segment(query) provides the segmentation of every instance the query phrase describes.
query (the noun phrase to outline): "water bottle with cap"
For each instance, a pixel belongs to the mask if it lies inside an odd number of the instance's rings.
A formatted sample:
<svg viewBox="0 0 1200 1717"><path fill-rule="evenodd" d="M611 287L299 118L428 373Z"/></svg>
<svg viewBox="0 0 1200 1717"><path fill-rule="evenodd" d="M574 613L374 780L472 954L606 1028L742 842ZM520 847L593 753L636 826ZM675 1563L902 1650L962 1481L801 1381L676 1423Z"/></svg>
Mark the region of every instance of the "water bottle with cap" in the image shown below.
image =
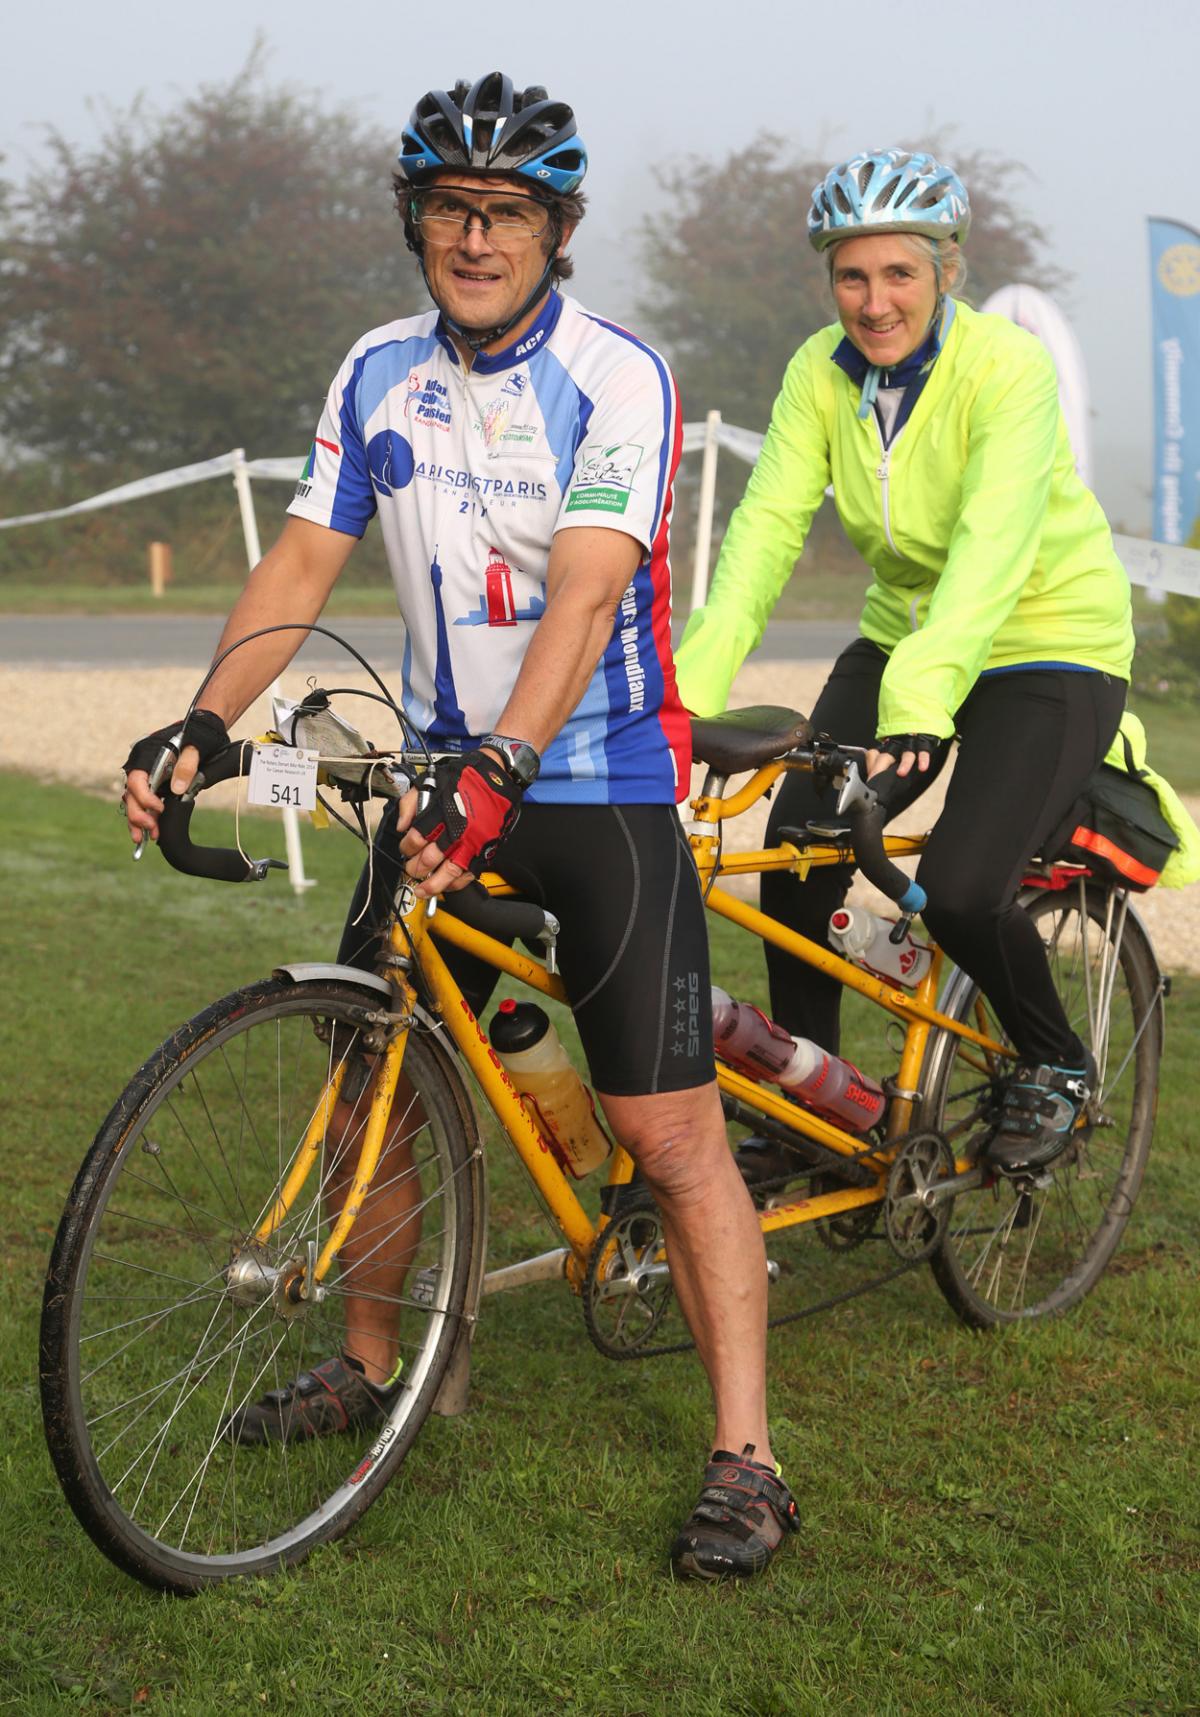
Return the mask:
<svg viewBox="0 0 1200 1717"><path fill-rule="evenodd" d="M738 1002L715 985L712 992L715 1047L727 1063L752 1077L778 1084L785 1093L850 1131L865 1132L883 1116L887 1099L881 1087L851 1064L807 1039L793 1036L750 1004Z"/></svg>
<svg viewBox="0 0 1200 1717"><path fill-rule="evenodd" d="M915 941L909 931L898 944L891 940L894 923L858 906L844 906L833 913L828 924L830 943L849 960L878 977L914 989L920 984L932 963L932 950L926 945Z"/></svg>
<svg viewBox="0 0 1200 1717"><path fill-rule="evenodd" d="M611 1152L612 1144L596 1116L592 1095L573 1067L549 1017L537 1004L509 999L502 1001L489 1026L490 1042L545 1141L563 1169L579 1180L601 1165Z"/></svg>

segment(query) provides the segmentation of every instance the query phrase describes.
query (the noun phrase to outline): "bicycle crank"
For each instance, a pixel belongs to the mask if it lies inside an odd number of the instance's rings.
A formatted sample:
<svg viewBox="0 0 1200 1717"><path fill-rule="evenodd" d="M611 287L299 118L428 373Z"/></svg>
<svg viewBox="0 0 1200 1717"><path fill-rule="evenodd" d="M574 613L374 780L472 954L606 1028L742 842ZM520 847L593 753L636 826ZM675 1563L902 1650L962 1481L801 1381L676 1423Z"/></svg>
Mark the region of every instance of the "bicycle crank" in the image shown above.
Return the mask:
<svg viewBox="0 0 1200 1717"><path fill-rule="evenodd" d="M964 1188L970 1176L956 1177L954 1155L944 1135L933 1131L910 1135L891 1164L884 1203L884 1222L887 1239L896 1255L907 1263L921 1262L936 1250L946 1233L954 1194Z"/></svg>
<svg viewBox="0 0 1200 1717"><path fill-rule="evenodd" d="M672 1302L673 1294L663 1241L662 1218L650 1201L629 1208L609 1222L599 1235L589 1259L582 1292L584 1315L589 1336L599 1351L609 1357L619 1359L636 1356L653 1337Z"/></svg>

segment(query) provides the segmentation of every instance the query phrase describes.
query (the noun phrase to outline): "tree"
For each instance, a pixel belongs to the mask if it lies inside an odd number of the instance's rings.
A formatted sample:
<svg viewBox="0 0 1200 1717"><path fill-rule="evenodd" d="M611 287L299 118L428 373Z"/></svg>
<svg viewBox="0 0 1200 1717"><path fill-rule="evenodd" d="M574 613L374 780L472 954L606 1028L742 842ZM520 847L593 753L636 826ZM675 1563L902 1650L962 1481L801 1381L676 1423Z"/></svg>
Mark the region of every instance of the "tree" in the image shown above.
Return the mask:
<svg viewBox="0 0 1200 1717"><path fill-rule="evenodd" d="M143 102L111 118L97 146L83 150L57 131L48 132L49 162L19 186L0 180L0 438L12 448L86 471L86 480L211 456L241 443L258 454L298 451L310 438L329 377L351 343L366 329L415 308L421 297L392 206L389 169L393 142L302 92L264 87L258 51L228 85L207 87L170 112L154 112Z"/></svg>
<svg viewBox="0 0 1200 1717"><path fill-rule="evenodd" d="M689 158L659 174L665 206L644 221L640 251L647 284L639 308L641 322L663 346L679 383L686 418L719 407L726 421L764 431L787 363L803 339L835 319L825 264L808 243L806 222L812 189L826 173L828 160L790 154L783 138L766 133L720 162ZM978 303L1003 283L1028 279L1050 290L1065 283L1065 275L1045 262L1045 235L1019 208L1018 191L1027 169L984 151L962 151L941 135L914 146L951 160L970 190L973 218L967 249L970 297ZM720 510L725 513L744 489L747 468L723 460Z"/></svg>

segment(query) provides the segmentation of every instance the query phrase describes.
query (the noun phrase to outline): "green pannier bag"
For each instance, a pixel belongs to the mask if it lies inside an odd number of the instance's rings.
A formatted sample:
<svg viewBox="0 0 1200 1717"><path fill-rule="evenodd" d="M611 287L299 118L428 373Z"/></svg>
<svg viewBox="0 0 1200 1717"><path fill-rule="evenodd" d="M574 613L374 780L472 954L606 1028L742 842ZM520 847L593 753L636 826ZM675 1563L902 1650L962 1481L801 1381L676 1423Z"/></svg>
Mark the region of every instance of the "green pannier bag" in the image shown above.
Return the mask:
<svg viewBox="0 0 1200 1717"><path fill-rule="evenodd" d="M1181 887L1200 878L1200 831L1168 781L1146 766L1146 739L1141 720L1127 711L1106 757L1094 773L1070 813L1045 844L1048 861L1085 864L1096 876L1142 892L1160 882L1167 887Z"/></svg>

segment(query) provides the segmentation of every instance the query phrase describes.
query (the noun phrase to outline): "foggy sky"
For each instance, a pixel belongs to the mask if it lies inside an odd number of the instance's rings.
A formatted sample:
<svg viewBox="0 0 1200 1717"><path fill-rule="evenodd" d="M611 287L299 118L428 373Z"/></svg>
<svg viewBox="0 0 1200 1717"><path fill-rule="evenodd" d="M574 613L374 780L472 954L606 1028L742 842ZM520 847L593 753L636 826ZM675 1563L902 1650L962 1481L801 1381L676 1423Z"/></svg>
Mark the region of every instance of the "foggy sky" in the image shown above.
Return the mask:
<svg viewBox="0 0 1200 1717"><path fill-rule="evenodd" d="M462 0L446 8L340 0L210 0L196 9L164 8L159 0L112 0L103 8L22 7L7 19L0 148L11 176L40 158L40 127L48 121L77 143L98 137L103 103L122 109L141 91L160 108L204 82L224 83L243 66L257 33L268 43L267 81L313 88L330 104L348 104L398 135L415 97L426 89L501 68L522 84L540 81L573 105L590 154L590 212L576 242L575 295L606 314L628 315L636 281L619 248L654 198L648 165L690 154L718 159L765 127L830 160L953 124L964 148L985 148L1028 165L1027 206L1075 283L1063 304L1082 343L1091 383L1097 489L1113 520L1141 531L1149 522L1151 390L1147 215L1168 215L1200 227L1200 179L1195 168L1200 9L1192 0L1013 0L913 8L882 0L819 7L768 0L666 5L657 0L608 0L558 9ZM719 402L687 401L689 417Z"/></svg>

